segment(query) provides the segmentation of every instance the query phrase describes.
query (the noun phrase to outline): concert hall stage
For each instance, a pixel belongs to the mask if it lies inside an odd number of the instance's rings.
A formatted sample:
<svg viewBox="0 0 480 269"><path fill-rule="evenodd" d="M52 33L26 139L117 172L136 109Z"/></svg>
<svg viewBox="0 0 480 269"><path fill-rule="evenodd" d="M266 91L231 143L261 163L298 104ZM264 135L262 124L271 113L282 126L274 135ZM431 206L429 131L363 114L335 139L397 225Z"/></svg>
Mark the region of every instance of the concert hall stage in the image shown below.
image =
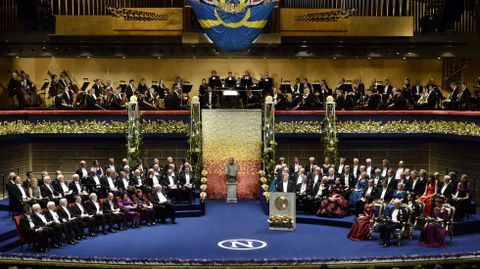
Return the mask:
<svg viewBox="0 0 480 269"><path fill-rule="evenodd" d="M125 231L87 239L74 246L69 246L59 249L52 249L46 254L37 254L24 249L16 248L4 253L5 258L28 260L28 256L43 257L43 262L65 263L65 266L75 267L75 263L81 262L83 266L99 266L98 262L116 265L185 265L288 265L336 264L336 266L360 266L374 259L377 265L389 266L403 260L406 265L421 261L425 263L456 261L463 258L465 262L478 261L480 233L455 236L447 248L425 248L418 245L419 232L416 230L413 241L403 240L400 247L381 248L376 239L378 235L371 241L354 242L346 238L349 228L324 225L299 223L295 231L291 232L269 231L265 216L258 201L242 201L237 204L227 204L223 201L207 201L206 215L198 218L181 218L177 224L156 225L152 227L143 226L139 229ZM259 240L251 244L259 249L247 250L232 250L219 247L219 242L231 239L248 239ZM343 220L337 219L332 221L353 222L353 217L348 217Z"/></svg>

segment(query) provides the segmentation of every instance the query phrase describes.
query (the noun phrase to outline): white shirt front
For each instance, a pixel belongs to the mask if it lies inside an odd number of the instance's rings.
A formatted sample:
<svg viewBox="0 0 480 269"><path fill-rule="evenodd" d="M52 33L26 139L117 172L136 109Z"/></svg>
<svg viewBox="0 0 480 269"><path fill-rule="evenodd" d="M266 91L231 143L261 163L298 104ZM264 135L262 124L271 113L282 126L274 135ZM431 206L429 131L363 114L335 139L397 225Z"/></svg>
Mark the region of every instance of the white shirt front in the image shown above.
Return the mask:
<svg viewBox="0 0 480 269"><path fill-rule="evenodd" d="M115 165L110 164L109 167L113 172L117 171L115 169Z"/></svg>
<svg viewBox="0 0 480 269"><path fill-rule="evenodd" d="M137 185L142 186L142 181L141 177L137 177Z"/></svg>
<svg viewBox="0 0 480 269"><path fill-rule="evenodd" d="M97 175L96 174L93 178L95 182L96 185L101 185L99 179Z"/></svg>
<svg viewBox="0 0 480 269"><path fill-rule="evenodd" d="M372 166L368 166L366 169L366 172L369 177L371 176L372 168Z"/></svg>
<svg viewBox="0 0 480 269"><path fill-rule="evenodd" d="M358 165L354 165L353 168L353 174L356 175L358 174L358 170L359 166Z"/></svg>
<svg viewBox="0 0 480 269"><path fill-rule="evenodd" d="M320 177L318 176L320 175L315 174L314 179L313 185L315 185L318 181Z"/></svg>
<svg viewBox="0 0 480 269"><path fill-rule="evenodd" d="M154 175L152 179L153 185L154 186L159 185L159 181L157 177L157 176Z"/></svg>
<svg viewBox="0 0 480 269"><path fill-rule="evenodd" d="M373 187L368 187L366 192L365 195L371 195L372 191L373 191Z"/></svg>
<svg viewBox="0 0 480 269"><path fill-rule="evenodd" d="M349 176L350 175L346 174L344 176L344 183L345 187L349 187Z"/></svg>
<svg viewBox="0 0 480 269"><path fill-rule="evenodd" d="M82 207L81 203L76 203L76 204L79 208L82 215L86 213L85 212L83 206Z"/></svg>
<svg viewBox="0 0 480 269"><path fill-rule="evenodd" d="M77 189L79 193L82 192L82 189L80 184L78 183L80 182L75 181L75 184Z"/></svg>
<svg viewBox="0 0 480 269"><path fill-rule="evenodd" d="M127 189L129 185L129 182L125 179L127 178L122 178L122 182L123 184L125 189Z"/></svg>
<svg viewBox="0 0 480 269"><path fill-rule="evenodd" d="M383 169L381 175L383 177L384 177L388 174L387 173L388 168L387 167L383 167Z"/></svg>
<svg viewBox="0 0 480 269"><path fill-rule="evenodd" d="M317 192L316 197L320 197L321 196L324 189L326 189L326 186L324 184L320 184L319 188Z"/></svg>
<svg viewBox="0 0 480 269"><path fill-rule="evenodd" d="M283 192L288 192L288 181L284 181L282 182L283 186Z"/></svg>
<svg viewBox="0 0 480 269"><path fill-rule="evenodd" d="M167 202L167 199L162 192L157 192L157 194L159 198L159 202L160 204L163 203Z"/></svg>
<svg viewBox="0 0 480 269"><path fill-rule="evenodd" d="M394 209L394 211L392 213L392 220L393 222L397 222L397 223L399 222L398 217L398 216L400 212L400 210L398 209Z"/></svg>
<svg viewBox="0 0 480 269"><path fill-rule="evenodd" d="M32 220L30 215L26 215L27 219L29 223L30 228L33 229L34 229L35 225Z"/></svg>
<svg viewBox="0 0 480 269"><path fill-rule="evenodd" d="M47 221L44 215L43 214L35 213L42 221L44 224L47 224Z"/></svg>
<svg viewBox="0 0 480 269"><path fill-rule="evenodd" d="M169 184L170 185L175 185L174 180L172 176L168 176Z"/></svg>
<svg viewBox="0 0 480 269"><path fill-rule="evenodd" d="M82 177L84 178L88 177L88 173L86 169L87 168L81 168L82 173Z"/></svg>
<svg viewBox="0 0 480 269"><path fill-rule="evenodd" d="M446 184L444 184L442 188L440 193L443 195L443 194L450 183Z"/></svg>
<svg viewBox="0 0 480 269"><path fill-rule="evenodd" d="M387 189L388 188L383 188L382 191L380 198L380 200L384 200L385 198L386 193Z"/></svg>
<svg viewBox="0 0 480 269"><path fill-rule="evenodd" d="M53 221L56 223L60 223L60 220L58 215L55 211L49 210L49 211L53 218Z"/></svg>
<svg viewBox="0 0 480 269"><path fill-rule="evenodd" d="M342 173L344 165L345 164L340 164L338 168L338 172L337 170L338 174Z"/></svg>
<svg viewBox="0 0 480 269"><path fill-rule="evenodd" d="M401 173L405 172L404 171L404 168L401 168L397 169L395 177L395 179L400 179L401 177Z"/></svg>
<svg viewBox="0 0 480 269"><path fill-rule="evenodd" d="M307 188L307 184L306 183L302 183L300 191L300 194L304 194L305 193Z"/></svg>
<svg viewBox="0 0 480 269"><path fill-rule="evenodd" d="M302 175L299 175L297 179L297 183L295 184L299 184L302 183L303 180Z"/></svg>
<svg viewBox="0 0 480 269"><path fill-rule="evenodd" d="M108 180L109 188L112 189L110 190L115 189L115 186L112 178L111 177L107 177L107 182Z"/></svg>
<svg viewBox="0 0 480 269"><path fill-rule="evenodd" d="M96 208L96 214L99 214L100 212L100 206L97 201L93 201L94 204Z"/></svg>
<svg viewBox="0 0 480 269"><path fill-rule="evenodd" d="M188 173L185 174L186 184L189 185L190 183L190 174Z"/></svg>
<svg viewBox="0 0 480 269"><path fill-rule="evenodd" d="M21 184L16 184L22 195L22 199L26 199L27 197L26 193L24 189Z"/></svg>
<svg viewBox="0 0 480 269"><path fill-rule="evenodd" d="M61 182L60 184L63 191L65 193L69 192L69 188L68 187L65 183L66 182Z"/></svg>
<svg viewBox="0 0 480 269"><path fill-rule="evenodd" d="M64 206L62 206L63 209L66 213L68 217L68 221L69 219L70 221L71 217L69 210Z"/></svg>

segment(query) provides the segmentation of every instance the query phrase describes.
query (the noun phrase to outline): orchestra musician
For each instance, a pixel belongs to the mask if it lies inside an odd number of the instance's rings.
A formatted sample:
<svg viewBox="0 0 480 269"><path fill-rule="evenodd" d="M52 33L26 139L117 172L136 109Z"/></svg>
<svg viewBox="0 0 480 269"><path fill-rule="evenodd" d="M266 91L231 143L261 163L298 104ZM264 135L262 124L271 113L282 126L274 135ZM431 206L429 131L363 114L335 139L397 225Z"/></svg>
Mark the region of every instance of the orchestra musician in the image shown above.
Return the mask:
<svg viewBox="0 0 480 269"><path fill-rule="evenodd" d="M19 106L21 106L22 102L21 98L19 94L21 90L21 80L16 71L13 72L8 85L8 95L11 99L12 104L13 106L13 101L14 97L16 97L18 101Z"/></svg>

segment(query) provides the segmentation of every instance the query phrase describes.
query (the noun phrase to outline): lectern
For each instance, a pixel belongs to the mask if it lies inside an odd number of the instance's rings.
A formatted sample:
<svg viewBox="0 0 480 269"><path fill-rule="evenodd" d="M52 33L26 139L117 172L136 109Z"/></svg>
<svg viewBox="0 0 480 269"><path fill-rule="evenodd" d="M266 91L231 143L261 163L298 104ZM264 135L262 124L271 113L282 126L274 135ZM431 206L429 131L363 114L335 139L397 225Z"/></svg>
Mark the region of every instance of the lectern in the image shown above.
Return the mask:
<svg viewBox="0 0 480 269"><path fill-rule="evenodd" d="M269 230L274 230L291 231L295 230L296 224L296 200L295 193L274 192L270 193L269 208L269 217L268 221L269 225Z"/></svg>

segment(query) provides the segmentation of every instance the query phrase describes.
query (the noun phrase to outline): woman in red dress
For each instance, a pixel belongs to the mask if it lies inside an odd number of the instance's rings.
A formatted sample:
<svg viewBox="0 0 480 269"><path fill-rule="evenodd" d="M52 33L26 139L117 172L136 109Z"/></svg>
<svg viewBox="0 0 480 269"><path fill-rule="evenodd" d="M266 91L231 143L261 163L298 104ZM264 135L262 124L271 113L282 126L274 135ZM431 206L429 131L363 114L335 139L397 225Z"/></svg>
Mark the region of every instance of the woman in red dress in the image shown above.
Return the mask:
<svg viewBox="0 0 480 269"><path fill-rule="evenodd" d="M433 175L432 175L428 177L424 192L422 196L417 201L422 202L426 205L425 206L423 214L424 217L429 217L431 216L432 206L432 201L433 197L435 197L437 193L437 183Z"/></svg>
<svg viewBox="0 0 480 269"><path fill-rule="evenodd" d="M348 201L343 197L343 193L344 187L340 183L340 178L335 179L335 184L332 185L329 190L330 196L322 201L320 207L317 211L317 216L330 217L336 217L340 218L348 215Z"/></svg>
<svg viewBox="0 0 480 269"><path fill-rule="evenodd" d="M355 222L352 226L349 232L347 237L352 240L367 240L369 235L370 222L374 215L375 207L373 201L373 197L369 195L365 196L366 202L364 209L364 213L359 215L359 216Z"/></svg>

